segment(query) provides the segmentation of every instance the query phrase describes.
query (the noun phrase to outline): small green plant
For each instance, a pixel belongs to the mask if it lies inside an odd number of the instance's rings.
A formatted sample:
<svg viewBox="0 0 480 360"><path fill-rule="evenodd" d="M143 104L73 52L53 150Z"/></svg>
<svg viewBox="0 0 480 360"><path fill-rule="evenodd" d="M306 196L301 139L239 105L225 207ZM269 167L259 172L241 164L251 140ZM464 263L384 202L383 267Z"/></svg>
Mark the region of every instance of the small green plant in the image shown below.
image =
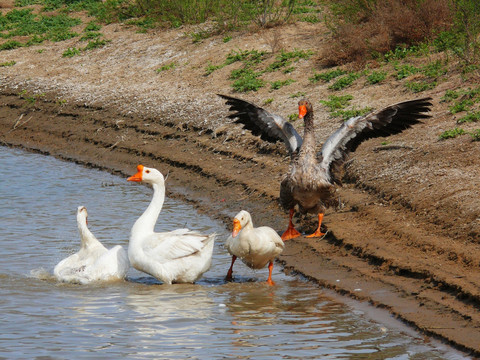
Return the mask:
<svg viewBox="0 0 480 360"><path fill-rule="evenodd" d="M435 82L421 81L410 81L405 83L405 86L410 90L415 93L417 93L432 89L436 87L437 83L434 81Z"/></svg>
<svg viewBox="0 0 480 360"><path fill-rule="evenodd" d="M451 106L449 108L450 113L454 114L460 112L469 110L474 104L475 103L473 99L469 98L463 98L463 99Z"/></svg>
<svg viewBox="0 0 480 360"><path fill-rule="evenodd" d="M237 50L239 51L232 50L227 56L225 63L225 65L229 65L236 62L243 62L247 65L251 65L259 63L262 61L266 53L267 52L261 51L253 49L255 50Z"/></svg>
<svg viewBox="0 0 480 360"><path fill-rule="evenodd" d="M344 95L340 96L330 95L328 100L321 100L320 103L321 103L327 107L328 107L330 112L337 111L335 110L343 109L347 106L348 106L353 97L352 95Z"/></svg>
<svg viewBox="0 0 480 360"><path fill-rule="evenodd" d="M94 39L96 40L89 41L86 46L81 50L85 51L100 48L106 45L110 40L100 39Z"/></svg>
<svg viewBox="0 0 480 360"><path fill-rule="evenodd" d="M340 78L333 83L329 88L330 89L338 91L346 88L352 85L354 81L356 81L363 74L354 72L346 75Z"/></svg>
<svg viewBox="0 0 480 360"><path fill-rule="evenodd" d="M271 104L274 100L274 98L269 98L265 100L263 104L265 106Z"/></svg>
<svg viewBox="0 0 480 360"><path fill-rule="evenodd" d="M458 92L453 90L448 90L444 93L446 94L441 98L441 101L448 102L450 102L456 99L460 96Z"/></svg>
<svg viewBox="0 0 480 360"><path fill-rule="evenodd" d="M288 85L296 81L292 79L287 79L285 80L280 80L271 82L271 90L277 90L284 86Z"/></svg>
<svg viewBox="0 0 480 360"><path fill-rule="evenodd" d="M465 133L465 131L463 129L459 128L453 128L455 129L448 130L439 135L439 139L446 140L444 139L454 138L460 135L466 134Z"/></svg>
<svg viewBox="0 0 480 360"><path fill-rule="evenodd" d="M209 62L207 66L205 67L205 71L204 76L207 76L214 72L214 71L222 68L226 65L223 64L219 65L214 65Z"/></svg>
<svg viewBox="0 0 480 360"><path fill-rule="evenodd" d="M300 50L295 49L295 50L290 52L286 52L282 50L276 57L275 61L267 67L266 71L270 72L275 71L279 69L287 67L291 68L290 66L292 63L301 59L306 59L310 58L313 52L309 50L308 51Z"/></svg>
<svg viewBox="0 0 480 360"><path fill-rule="evenodd" d="M232 38L231 36L226 36L223 38L223 42L225 43L229 42Z"/></svg>
<svg viewBox="0 0 480 360"><path fill-rule="evenodd" d="M298 119L298 113L293 113L288 115L288 119L291 123L292 122Z"/></svg>
<svg viewBox="0 0 480 360"><path fill-rule="evenodd" d="M174 69L177 65L177 63L176 62L172 62L168 64L166 64L155 70L158 73L172 69Z"/></svg>
<svg viewBox="0 0 480 360"><path fill-rule="evenodd" d="M90 21L86 26L84 30L84 32L98 32L101 28L101 26L95 22L94 21Z"/></svg>
<svg viewBox="0 0 480 360"><path fill-rule="evenodd" d="M264 86L264 81L258 78L260 74L248 68L244 68L232 71L231 75L231 79L235 80L232 85L233 89L237 92L241 92L256 91L260 88Z"/></svg>
<svg viewBox="0 0 480 360"><path fill-rule="evenodd" d="M435 61L424 66L421 70L422 74L426 76L427 78L436 79L447 73L447 69L444 67L440 61Z"/></svg>
<svg viewBox="0 0 480 360"><path fill-rule="evenodd" d="M340 69L336 69L327 72L321 73L316 73L311 77L309 78L310 82L315 83L321 80L325 82L329 82L335 78L342 75L346 74L346 71Z"/></svg>
<svg viewBox="0 0 480 360"><path fill-rule="evenodd" d="M5 50L12 50L24 46L23 44L17 41L13 40L10 40L0 45L0 51Z"/></svg>
<svg viewBox="0 0 480 360"><path fill-rule="evenodd" d="M16 63L16 61L8 61L6 62L0 63L0 67L7 67L14 66Z"/></svg>
<svg viewBox="0 0 480 360"><path fill-rule="evenodd" d="M198 43L210 37L211 37L211 33L208 31L200 30L202 31L193 32L189 34L192 39L193 43Z"/></svg>
<svg viewBox="0 0 480 360"><path fill-rule="evenodd" d="M375 71L373 72L367 76L367 80L369 84L377 84L386 79L387 73L383 71Z"/></svg>
<svg viewBox="0 0 480 360"><path fill-rule="evenodd" d="M397 72L396 78L399 80L403 79L409 76L417 73L421 71L421 69L409 64L404 64L400 65L396 64L395 63L394 68Z"/></svg>
<svg viewBox="0 0 480 360"><path fill-rule="evenodd" d="M306 15L299 18L299 21L315 24L321 21L318 15L314 14L308 14L310 15Z"/></svg>
<svg viewBox="0 0 480 360"><path fill-rule="evenodd" d="M62 53L62 57L72 57L80 54L81 52L78 48L74 47L73 48L69 48Z"/></svg>
<svg viewBox="0 0 480 360"><path fill-rule="evenodd" d="M356 108L344 110L340 110L332 112L331 115L332 117L337 118L335 117L341 118L345 121L353 117L362 116L372 111L372 107L364 107L366 108L358 109Z"/></svg>
<svg viewBox="0 0 480 360"><path fill-rule="evenodd" d="M480 129L477 129L475 130L469 134L471 135L473 141L480 141Z"/></svg>
<svg viewBox="0 0 480 360"><path fill-rule="evenodd" d="M457 120L457 124L466 123L476 122L480 121L480 111L476 111L476 112L469 113L465 116L464 116Z"/></svg>
<svg viewBox="0 0 480 360"><path fill-rule="evenodd" d="M306 95L306 93L304 92L299 91L299 92L292 94L288 97L293 98L305 97Z"/></svg>
<svg viewBox="0 0 480 360"><path fill-rule="evenodd" d="M99 37L103 36L103 34L99 32L95 32L92 31L84 33L80 38L80 41L85 41L89 40L101 38Z"/></svg>
<svg viewBox="0 0 480 360"><path fill-rule="evenodd" d="M35 104L38 98L45 96L45 94L43 93L38 94L30 95L27 90L24 89L17 95L21 98L25 100L30 104Z"/></svg>

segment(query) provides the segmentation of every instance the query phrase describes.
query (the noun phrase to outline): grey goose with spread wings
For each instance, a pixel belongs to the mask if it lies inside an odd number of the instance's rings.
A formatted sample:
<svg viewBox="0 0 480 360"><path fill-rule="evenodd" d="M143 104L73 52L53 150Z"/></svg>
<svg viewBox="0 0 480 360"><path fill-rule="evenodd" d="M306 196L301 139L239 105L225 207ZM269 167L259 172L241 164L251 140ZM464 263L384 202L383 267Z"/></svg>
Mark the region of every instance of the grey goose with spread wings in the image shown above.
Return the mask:
<svg viewBox="0 0 480 360"><path fill-rule="evenodd" d="M283 141L291 157L291 162L287 173L282 180L280 188L280 203L285 210L289 210L289 226L282 236L283 241L302 235L294 227L292 222L295 206L303 213L318 213L318 229L310 237L324 236L320 229L325 209L338 203L335 196L335 185L341 185L338 171L343 165L349 153L355 151L360 144L367 139L397 134L431 116L428 113L432 105L430 97L400 102L362 116L353 117L344 122L325 142L318 152L316 144L314 126L314 116L312 104L306 99L299 100L299 117L304 119L304 134L302 138L292 125L282 117L272 113L250 102L229 96L217 94L225 99L231 113L228 117L243 125L244 128L259 136L266 141L272 142Z"/></svg>

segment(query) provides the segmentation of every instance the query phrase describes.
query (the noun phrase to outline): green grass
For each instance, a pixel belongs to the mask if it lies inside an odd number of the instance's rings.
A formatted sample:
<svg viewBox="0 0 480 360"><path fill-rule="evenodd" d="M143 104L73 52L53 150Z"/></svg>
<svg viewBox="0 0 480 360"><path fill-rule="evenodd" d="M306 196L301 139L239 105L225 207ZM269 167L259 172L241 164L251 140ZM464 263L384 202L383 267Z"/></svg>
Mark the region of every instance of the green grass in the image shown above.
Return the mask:
<svg viewBox="0 0 480 360"><path fill-rule="evenodd" d="M331 113L331 116L335 118L341 118L345 121L353 117L362 116L372 111L372 107L366 107L361 109L353 108L354 109L341 110L335 111Z"/></svg>
<svg viewBox="0 0 480 360"><path fill-rule="evenodd" d="M346 88L352 85L356 80L362 76L362 74L357 72L353 72L341 77L334 82L330 87L329 85L329 89L338 91Z"/></svg>
<svg viewBox="0 0 480 360"><path fill-rule="evenodd" d="M316 73L311 77L309 79L310 82L315 83L321 80L325 82L329 82L334 79L342 75L346 74L346 71L340 69L337 69L329 71L322 73Z"/></svg>
<svg viewBox="0 0 480 360"><path fill-rule="evenodd" d="M445 140L446 139L454 138L458 136L462 135L466 133L463 129L459 128L453 128L455 129L448 130L439 135L439 139Z"/></svg>
<svg viewBox="0 0 480 360"><path fill-rule="evenodd" d="M480 141L480 129L477 129L475 130L469 134L471 135L473 141Z"/></svg>
<svg viewBox="0 0 480 360"><path fill-rule="evenodd" d="M298 92L297 92L293 94L292 94L288 97L292 98L306 97L304 96L306 96L306 92L302 92L300 91Z"/></svg>
<svg viewBox="0 0 480 360"><path fill-rule="evenodd" d="M269 98L265 100L263 104L265 106L270 104L273 103L274 99L275 98Z"/></svg>
<svg viewBox="0 0 480 360"><path fill-rule="evenodd" d="M73 47L74 48L69 48L62 53L62 57L73 57L80 54L81 52L82 51L77 48Z"/></svg>
<svg viewBox="0 0 480 360"><path fill-rule="evenodd" d="M397 80L400 80L405 78L411 75L419 73L421 69L412 65L408 64L396 64L395 63L394 68L397 72L396 76Z"/></svg>
<svg viewBox="0 0 480 360"><path fill-rule="evenodd" d="M231 79L234 80L232 87L236 92L243 92L256 91L265 85L265 82L261 79L257 78L262 74L256 72L249 68L240 68L242 69L235 70L231 72Z"/></svg>
<svg viewBox="0 0 480 360"><path fill-rule="evenodd" d="M321 103L328 108L330 112L333 112L338 110L343 109L347 106L348 106L353 97L352 95L344 95L340 96L330 95L328 100L321 100L320 103Z"/></svg>
<svg viewBox="0 0 480 360"><path fill-rule="evenodd" d="M459 124L464 123L469 123L476 122L480 121L480 111L474 111L476 112L471 112L457 120L458 125Z"/></svg>
<svg viewBox="0 0 480 360"><path fill-rule="evenodd" d="M8 61L6 62L0 63L0 67L10 67L15 65L16 63L16 61Z"/></svg>
<svg viewBox="0 0 480 360"><path fill-rule="evenodd" d="M298 61L301 59L309 59L313 55L313 51L309 50L305 51L296 49L290 52L285 52L283 49L276 57L274 62L267 67L266 71L271 72L288 67L288 72L294 71L290 65L294 62Z"/></svg>
<svg viewBox="0 0 480 360"><path fill-rule="evenodd" d="M169 70L174 69L177 65L177 63L176 62L172 62L167 64L166 64L155 70L158 73Z"/></svg>
<svg viewBox="0 0 480 360"><path fill-rule="evenodd" d="M372 85L377 84L383 81L384 81L387 76L387 72L383 71L373 71L372 73L367 76L367 82Z"/></svg>
<svg viewBox="0 0 480 360"><path fill-rule="evenodd" d="M224 64L218 65L214 65L209 62L207 66L205 67L205 71L204 76L208 76L209 75L215 71L224 67L226 65Z"/></svg>
<svg viewBox="0 0 480 360"><path fill-rule="evenodd" d="M424 92L422 91L430 90L436 87L437 83L438 82L420 81L409 81L405 83L406 88L415 93Z"/></svg>
<svg viewBox="0 0 480 360"><path fill-rule="evenodd" d="M286 86L295 82L295 80L291 79L288 79L284 80L279 80L271 82L271 90L277 90L284 86Z"/></svg>

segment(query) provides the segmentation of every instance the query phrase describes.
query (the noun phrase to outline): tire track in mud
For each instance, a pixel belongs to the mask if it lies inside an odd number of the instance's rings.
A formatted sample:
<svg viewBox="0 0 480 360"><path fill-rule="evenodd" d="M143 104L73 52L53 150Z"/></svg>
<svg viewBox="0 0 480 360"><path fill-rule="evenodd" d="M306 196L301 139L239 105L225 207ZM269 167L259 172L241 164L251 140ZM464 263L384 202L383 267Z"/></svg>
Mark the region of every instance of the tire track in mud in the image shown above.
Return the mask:
<svg viewBox="0 0 480 360"><path fill-rule="evenodd" d="M348 184L338 192L346 205L342 211L326 213L325 222L331 231L325 239L309 239L302 237L291 241L280 259L286 270L300 273L322 285L336 291L390 310L393 314L428 334L441 339L471 354L480 355L480 304L478 260L474 255L480 249L474 244L465 244L461 248L453 246L441 227L424 221L411 209L385 201L385 195L363 190L359 179L355 185ZM286 226L287 218L279 206L277 198L280 179L288 164L288 160L281 151L273 147L269 151L256 139L248 136L237 145L225 133L161 122L156 119L145 119L120 115L113 110L100 107L61 106L53 100L44 99L31 106L15 94L4 91L1 101L0 128L0 141L4 144L38 151L70 161L124 175L129 174L139 162L150 163L169 174L168 189L169 196L180 198L191 203L201 211L230 225L230 218L241 208L246 208L255 214L255 223L267 224L279 230ZM315 218L295 218L301 230L308 231L313 228ZM17 121L32 116L28 122Z"/></svg>

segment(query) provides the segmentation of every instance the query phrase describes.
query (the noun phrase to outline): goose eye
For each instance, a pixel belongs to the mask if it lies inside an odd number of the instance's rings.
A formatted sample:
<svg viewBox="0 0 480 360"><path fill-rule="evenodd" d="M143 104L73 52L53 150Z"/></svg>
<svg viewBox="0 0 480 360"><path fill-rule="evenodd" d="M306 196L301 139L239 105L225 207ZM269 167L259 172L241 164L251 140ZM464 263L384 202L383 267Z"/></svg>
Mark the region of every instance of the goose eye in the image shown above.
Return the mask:
<svg viewBox="0 0 480 360"><path fill-rule="evenodd" d="M150 170L149 170L144 171L148 174L149 172L150 174Z"/></svg>

